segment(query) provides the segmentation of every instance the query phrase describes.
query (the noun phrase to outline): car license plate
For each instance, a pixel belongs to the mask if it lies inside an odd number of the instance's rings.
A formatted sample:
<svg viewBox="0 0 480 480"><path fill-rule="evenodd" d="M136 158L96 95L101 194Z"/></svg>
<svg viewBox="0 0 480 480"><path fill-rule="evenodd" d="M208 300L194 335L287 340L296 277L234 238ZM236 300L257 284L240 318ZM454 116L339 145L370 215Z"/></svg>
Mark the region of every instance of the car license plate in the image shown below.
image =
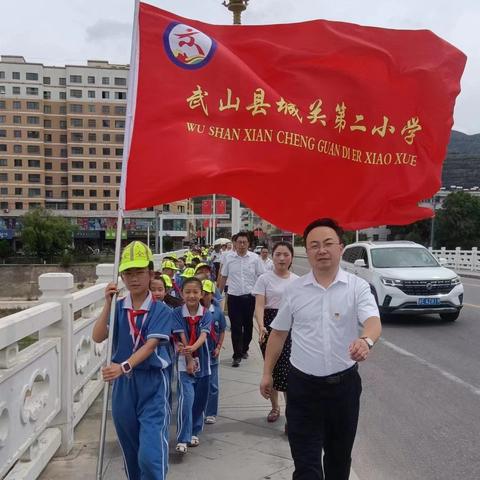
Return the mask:
<svg viewBox="0 0 480 480"><path fill-rule="evenodd" d="M417 300L417 304L420 305L439 305L440 303L440 298L420 298L418 299Z"/></svg>

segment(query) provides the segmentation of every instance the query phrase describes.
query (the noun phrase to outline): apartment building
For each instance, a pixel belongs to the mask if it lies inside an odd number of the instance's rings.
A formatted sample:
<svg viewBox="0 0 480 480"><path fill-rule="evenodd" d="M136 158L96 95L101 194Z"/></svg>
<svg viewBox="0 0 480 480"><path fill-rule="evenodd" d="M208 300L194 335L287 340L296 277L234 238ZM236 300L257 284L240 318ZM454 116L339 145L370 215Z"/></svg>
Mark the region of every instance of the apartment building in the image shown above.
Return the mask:
<svg viewBox="0 0 480 480"><path fill-rule="evenodd" d="M79 225L78 239L111 240L115 227L122 162L126 109L128 65L115 65L105 61L88 61L86 65L46 66L39 63L30 63L20 56L1 55L0 64L0 238L14 238L18 234L19 218L29 209L43 207L68 218ZM132 213L125 223L127 237L143 238L149 225L153 228L155 219L154 209ZM159 207L164 211L186 215L192 213L192 206L189 200ZM186 220L175 224L177 230L170 230L168 221L163 233L181 237L189 233Z"/></svg>

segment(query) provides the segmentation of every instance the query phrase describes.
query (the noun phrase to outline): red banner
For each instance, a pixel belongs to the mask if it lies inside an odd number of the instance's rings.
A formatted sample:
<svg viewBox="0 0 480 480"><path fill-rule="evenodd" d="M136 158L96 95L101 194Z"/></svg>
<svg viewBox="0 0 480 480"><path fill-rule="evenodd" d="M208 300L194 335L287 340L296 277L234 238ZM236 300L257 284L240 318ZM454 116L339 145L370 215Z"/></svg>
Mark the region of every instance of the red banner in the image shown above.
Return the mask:
<svg viewBox="0 0 480 480"><path fill-rule="evenodd" d="M208 215L212 214L212 200L202 200L202 214L204 214Z"/></svg>
<svg viewBox="0 0 480 480"><path fill-rule="evenodd" d="M145 4L140 4L137 78L133 129L122 198L128 210L169 202L193 196L220 193L238 197L259 215L281 228L299 232L313 219L324 216L334 217L346 228L352 229L384 224L404 224L430 216L431 210L418 207L418 202L435 194L440 186L441 170L453 121L452 113L466 59L464 54L429 31L390 30L321 20L292 24L257 26L217 26L183 18ZM157 168L175 161L175 169Z"/></svg>
<svg viewBox="0 0 480 480"><path fill-rule="evenodd" d="M226 200L216 200L215 205L216 211L215 213L220 215L221 214L226 214Z"/></svg>

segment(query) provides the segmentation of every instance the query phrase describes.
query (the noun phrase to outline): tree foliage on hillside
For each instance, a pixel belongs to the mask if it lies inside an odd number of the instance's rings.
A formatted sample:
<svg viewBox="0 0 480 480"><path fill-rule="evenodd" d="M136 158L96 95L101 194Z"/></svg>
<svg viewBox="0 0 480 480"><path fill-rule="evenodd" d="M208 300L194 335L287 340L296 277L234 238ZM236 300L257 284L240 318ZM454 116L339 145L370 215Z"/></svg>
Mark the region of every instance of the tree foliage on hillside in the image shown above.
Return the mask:
<svg viewBox="0 0 480 480"><path fill-rule="evenodd" d="M36 256L42 259L47 259L55 255L61 255L69 248L72 242L72 235L76 227L63 217L55 216L47 210L41 209L36 209L25 214L22 219L23 227L21 231L21 239L25 250L28 254Z"/></svg>

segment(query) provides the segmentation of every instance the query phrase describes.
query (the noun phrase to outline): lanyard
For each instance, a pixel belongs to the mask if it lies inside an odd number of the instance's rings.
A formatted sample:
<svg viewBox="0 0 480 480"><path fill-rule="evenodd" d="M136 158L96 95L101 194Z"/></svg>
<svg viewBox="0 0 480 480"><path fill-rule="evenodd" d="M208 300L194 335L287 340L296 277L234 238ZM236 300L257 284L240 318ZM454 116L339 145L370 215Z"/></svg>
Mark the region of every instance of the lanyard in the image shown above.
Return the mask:
<svg viewBox="0 0 480 480"><path fill-rule="evenodd" d="M148 314L148 310L138 310L128 309L127 313L128 317L130 330L130 334L132 338L133 346L133 353L137 350L140 340L145 344L145 340L142 334L143 327ZM136 321L136 317L140 315L144 315L142 321L140 328L138 328Z"/></svg>

